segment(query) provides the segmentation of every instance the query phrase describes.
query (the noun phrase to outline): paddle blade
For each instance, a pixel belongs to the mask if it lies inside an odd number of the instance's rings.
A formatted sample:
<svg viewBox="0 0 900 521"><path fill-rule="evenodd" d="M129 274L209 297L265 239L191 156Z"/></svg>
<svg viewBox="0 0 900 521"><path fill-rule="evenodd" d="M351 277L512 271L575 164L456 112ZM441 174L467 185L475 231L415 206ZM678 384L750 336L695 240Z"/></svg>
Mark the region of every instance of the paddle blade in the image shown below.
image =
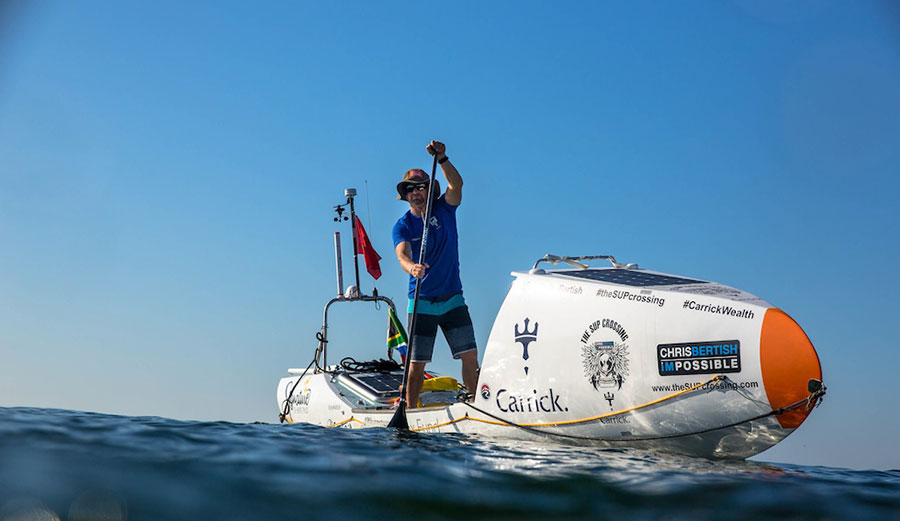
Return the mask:
<svg viewBox="0 0 900 521"><path fill-rule="evenodd" d="M408 422L406 416L406 405L405 400L401 400L393 416L388 425L389 428L394 428L404 430L409 430Z"/></svg>

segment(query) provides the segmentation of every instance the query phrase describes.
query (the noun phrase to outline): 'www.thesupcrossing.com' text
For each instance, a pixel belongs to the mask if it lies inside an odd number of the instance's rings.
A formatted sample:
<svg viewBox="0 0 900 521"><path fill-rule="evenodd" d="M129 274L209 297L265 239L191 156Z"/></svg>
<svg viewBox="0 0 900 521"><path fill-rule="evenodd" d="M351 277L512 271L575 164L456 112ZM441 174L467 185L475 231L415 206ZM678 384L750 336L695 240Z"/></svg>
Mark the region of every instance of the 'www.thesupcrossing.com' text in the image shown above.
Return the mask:
<svg viewBox="0 0 900 521"><path fill-rule="evenodd" d="M652 386L653 392L675 392L684 391L695 387L701 385L697 390L718 390L729 389L733 390L755 388L759 388L759 382L755 381L741 382L734 382L730 381L722 381L708 382L702 385L701 382L678 384L673 384L657 386Z"/></svg>

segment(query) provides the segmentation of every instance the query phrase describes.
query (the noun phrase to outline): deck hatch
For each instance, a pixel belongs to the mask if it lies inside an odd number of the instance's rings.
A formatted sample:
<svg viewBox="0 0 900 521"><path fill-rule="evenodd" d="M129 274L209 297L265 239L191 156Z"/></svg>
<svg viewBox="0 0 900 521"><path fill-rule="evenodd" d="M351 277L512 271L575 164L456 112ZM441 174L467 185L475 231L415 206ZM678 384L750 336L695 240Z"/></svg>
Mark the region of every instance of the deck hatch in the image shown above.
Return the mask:
<svg viewBox="0 0 900 521"><path fill-rule="evenodd" d="M577 270L561 272L556 272L555 274L607 282L624 285L640 287L677 285L686 284L705 284L707 281L664 275L629 269L597 269Z"/></svg>

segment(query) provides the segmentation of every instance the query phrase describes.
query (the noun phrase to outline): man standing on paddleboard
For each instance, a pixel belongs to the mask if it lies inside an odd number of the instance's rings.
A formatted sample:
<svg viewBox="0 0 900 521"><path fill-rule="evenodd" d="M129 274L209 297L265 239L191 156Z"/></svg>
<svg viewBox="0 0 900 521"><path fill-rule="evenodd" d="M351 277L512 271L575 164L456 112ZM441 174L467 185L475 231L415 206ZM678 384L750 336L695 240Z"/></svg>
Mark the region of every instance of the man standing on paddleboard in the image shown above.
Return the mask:
<svg viewBox="0 0 900 521"><path fill-rule="evenodd" d="M462 380L469 393L474 393L478 375L477 348L471 319L463 297L459 266L456 212L462 198L463 179L446 154L446 145L433 140L425 149L437 158L447 183L446 193L440 194L439 183L435 180L425 259L419 259L430 176L420 169L412 169L406 172L397 186L398 198L409 202L410 208L393 226L393 240L397 256L402 269L409 274L409 314L413 311L416 280L421 279L415 331L410 332L412 344L407 402L410 407L416 407L424 379L425 365L431 361L438 325L443 332L454 358L462 361Z"/></svg>

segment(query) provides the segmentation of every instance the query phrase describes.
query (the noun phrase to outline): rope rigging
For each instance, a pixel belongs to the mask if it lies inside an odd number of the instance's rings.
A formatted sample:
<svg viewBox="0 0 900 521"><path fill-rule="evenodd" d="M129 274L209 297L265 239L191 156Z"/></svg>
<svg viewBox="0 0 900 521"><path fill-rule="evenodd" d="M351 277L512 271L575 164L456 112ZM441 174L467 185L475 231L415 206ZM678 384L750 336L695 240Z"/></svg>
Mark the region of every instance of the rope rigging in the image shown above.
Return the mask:
<svg viewBox="0 0 900 521"><path fill-rule="evenodd" d="M820 383L809 388L810 393L807 397L790 404L744 420L692 432L666 435L623 438L602 438L545 431L535 427L548 427L570 425L590 422L624 414L670 400L687 393L695 391L715 381L728 381L727 376L719 375L708 381L685 390L654 401L619 411L598 416L561 422L534 424L522 424L510 421L481 409L468 402L462 402L468 407L492 419L493 421L467 415L439 424L411 429L415 431L423 431L438 428L463 421L473 421L497 425L510 426L543 436L601 442L638 442L671 439L698 435L719 430L734 427L797 409L805 405L807 410L814 405L819 405L822 397L826 394L826 387Z"/></svg>
<svg viewBox="0 0 900 521"><path fill-rule="evenodd" d="M290 401L297 387L313 365L316 367L316 372L321 372L322 370L319 366L318 362L320 354L324 351L327 341L322 332L317 332L315 336L319 343L318 344L313 358L310 363L291 388L290 392L282 403L282 411L279 415L280 424L286 421L292 422L287 419L291 411L291 406Z"/></svg>
<svg viewBox="0 0 900 521"><path fill-rule="evenodd" d="M316 361L316 358L314 358L296 381L292 387L286 398L282 403L282 411L279 415L280 423L284 423L287 419L287 417L290 413L291 409L290 401L296 389L299 384Z"/></svg>
<svg viewBox="0 0 900 521"><path fill-rule="evenodd" d="M589 441L613 443L618 442L638 442L664 440L693 436L733 427L759 420L770 416L782 414L796 409L804 405L809 408L813 402L818 400L825 395L826 389L822 387L805 398L783 407L737 422L686 433L655 436L620 438L602 438L567 434L544 431L525 424L520 424L506 420L476 407L469 403L464 403L469 407L485 415L506 425L518 428L536 434L549 437L557 437ZM599 417L594 419L587 419L548 425L556 425L586 422L599 419ZM617 415L634 410L634 407L630 410L612 413ZM472 418L467 415L464 419L473 419L477 421L483 421L476 418Z"/></svg>
<svg viewBox="0 0 900 521"><path fill-rule="evenodd" d="M370 373L374 372L387 373L404 369L400 364L393 360L386 359L382 359L360 362L351 357L346 357L340 361L340 367L349 372L364 373Z"/></svg>
<svg viewBox="0 0 900 521"><path fill-rule="evenodd" d="M824 385L811 386L808 396L788 405L736 422L686 433L664 435L623 438L602 438L545 431L537 428L539 426L559 426L585 423L623 414L663 402L696 390L714 381L728 380L723 374L704 383L663 398L624 410L589 418L560 422L537 424L522 424L510 421L483 410L466 401L461 403L493 420L489 420L470 416L467 412L464 417L456 418L442 423L409 429L415 432L426 431L465 421L472 421L495 425L515 427L541 436L609 443L629 443L681 438L703 434L733 427L792 411L805 406L807 411L812 407L820 405L827 389ZM352 421L362 424L366 423L353 417L328 427L340 427Z"/></svg>

